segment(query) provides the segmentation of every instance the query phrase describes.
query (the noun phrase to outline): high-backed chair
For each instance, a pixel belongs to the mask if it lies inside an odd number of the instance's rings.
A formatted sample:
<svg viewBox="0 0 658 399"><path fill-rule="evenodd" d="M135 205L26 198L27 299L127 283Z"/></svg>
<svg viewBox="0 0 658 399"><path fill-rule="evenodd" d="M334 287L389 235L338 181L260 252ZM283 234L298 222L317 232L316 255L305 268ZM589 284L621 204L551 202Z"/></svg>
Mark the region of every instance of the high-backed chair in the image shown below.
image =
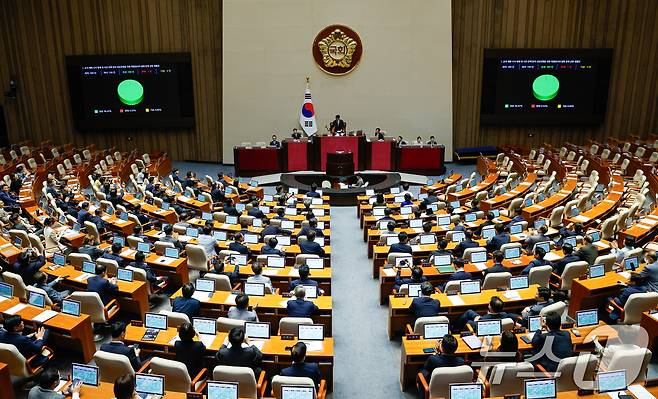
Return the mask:
<svg viewBox="0 0 658 399"><path fill-rule="evenodd" d="M84 261L88 261L91 262L92 260L90 255L86 254L77 253L73 252L75 253L70 253L67 257L67 262L69 263L77 269L80 270L82 269L82 265Z"/></svg>
<svg viewBox="0 0 658 399"><path fill-rule="evenodd" d="M46 291L40 288L38 288L34 286L27 286L26 288L28 297L30 292L36 293L44 295L45 299L45 304L49 306L52 306L53 304L52 300L50 298L46 292Z"/></svg>
<svg viewBox="0 0 658 399"><path fill-rule="evenodd" d="M218 317L217 320L217 331L226 333L231 331L230 330L236 327L243 327L245 322L244 320L230 319L226 317Z"/></svg>
<svg viewBox="0 0 658 399"><path fill-rule="evenodd" d="M81 313L89 315L92 323L99 325L103 324L106 325L119 311L119 304L115 298L110 301L105 306L96 292L89 292L77 291L70 294L70 299L76 300L81 303ZM96 334L93 339L97 342L105 338L100 334Z"/></svg>
<svg viewBox="0 0 658 399"><path fill-rule="evenodd" d="M230 278L227 276L214 273L206 273L203 278L215 281L215 291L231 291L234 289L231 285Z"/></svg>
<svg viewBox="0 0 658 399"><path fill-rule="evenodd" d="M315 383L311 378L305 377L290 377L277 375L272 378L272 394L275 399L281 399L281 385L300 386L310 386L315 388ZM314 399L324 399L326 395L326 380L321 380L319 388L314 396Z"/></svg>
<svg viewBox="0 0 658 399"><path fill-rule="evenodd" d="M205 250L201 246L193 244L187 244L185 248L187 254L187 258L188 268L194 270L198 270L204 272L209 272L208 259Z"/></svg>
<svg viewBox="0 0 658 399"><path fill-rule="evenodd" d="M609 301L609 304L615 308L620 312L622 323L627 325L640 323L642 313L648 311L655 309L658 304L658 293L654 292L648 292L644 293L637 293L630 295L630 296L623 307L619 306L615 301Z"/></svg>
<svg viewBox="0 0 658 399"><path fill-rule="evenodd" d="M161 255L165 253L166 248L175 248L175 247L174 243L162 241L156 241L154 244L154 250L157 254Z"/></svg>
<svg viewBox="0 0 658 399"><path fill-rule="evenodd" d="M438 367L433 370L429 382L427 382L423 374L418 372L417 381L419 391L423 390L425 399L434 398L445 398L449 397L450 389L450 384L463 383L470 383L473 381L474 371L470 366L466 365L454 367Z"/></svg>
<svg viewBox="0 0 658 399"><path fill-rule="evenodd" d="M549 282L552 274L553 269L550 265L543 266L537 266L530 269L528 280L529 285L537 284L541 287L547 288L549 286Z"/></svg>
<svg viewBox="0 0 658 399"><path fill-rule="evenodd" d="M570 290L574 279L586 274L589 266L586 261L578 261L574 262L571 262L566 265L563 272L561 276L553 274L557 281L556 283L551 283L553 287L563 290Z"/></svg>
<svg viewBox="0 0 658 399"><path fill-rule="evenodd" d="M476 247L474 248L469 248L465 249L462 258L468 262L471 262L471 258L473 253L478 253L482 252L486 253L486 248L482 247Z"/></svg>
<svg viewBox="0 0 658 399"><path fill-rule="evenodd" d="M550 305L545 306L540 312L540 316L544 316L550 312L554 312L558 314L563 318L567 308L566 303L562 301L558 301Z"/></svg>
<svg viewBox="0 0 658 399"><path fill-rule="evenodd" d="M557 369L554 375L556 379L557 387L557 392L570 391L575 391L579 389L585 389L590 390L594 389L594 382L598 359L595 355L589 354L583 354L561 359L558 364Z"/></svg>
<svg viewBox="0 0 658 399"><path fill-rule="evenodd" d="M485 379L485 389L488 393L487 397L502 397L506 395L522 395L524 392L524 379L516 377L521 373L530 373L534 370L531 363L523 362L521 363L503 363L497 364L492 368L489 379Z"/></svg>
<svg viewBox="0 0 658 399"><path fill-rule="evenodd" d="M647 368L652 356L652 352L648 349L633 345L614 345L605 348L603 357L599 365L600 370L605 371L626 370L626 379L628 385L637 384L646 381L647 377Z"/></svg>
<svg viewBox="0 0 658 399"><path fill-rule="evenodd" d="M104 265L106 268L107 274L111 276L116 276L118 272L119 265L117 261L115 260L103 258L97 258L96 263L100 265Z"/></svg>
<svg viewBox="0 0 658 399"><path fill-rule="evenodd" d="M511 273L509 272L500 272L496 273L489 273L485 276L484 281L482 285L482 289L495 289L499 287L509 287L510 283Z"/></svg>
<svg viewBox="0 0 658 399"><path fill-rule="evenodd" d="M287 334L291 334L296 336L298 332L298 326L301 324L313 324L313 320L311 318L297 317L281 317L279 324L279 328L278 335Z"/></svg>
<svg viewBox="0 0 658 399"><path fill-rule="evenodd" d="M27 300L27 288L21 276L17 274L7 271L3 273L4 282L11 285L13 288L13 295L23 300Z"/></svg>
<svg viewBox="0 0 658 399"><path fill-rule="evenodd" d="M595 260L594 264L603 264L605 269L605 272L609 272L612 271L614 265L616 260L616 255L614 254L607 254L609 255L604 255L598 256Z"/></svg>
<svg viewBox="0 0 658 399"><path fill-rule="evenodd" d="M413 330L410 325L407 325L407 334L418 334L422 335L424 332L424 327L426 324L439 323L449 323L449 319L445 316L433 316L429 317L419 317L414 323Z"/></svg>
<svg viewBox="0 0 658 399"><path fill-rule="evenodd" d="M317 259L321 257L319 255L311 254L298 254L295 258L294 268L299 268L299 266L303 265L306 263L306 259Z"/></svg>
<svg viewBox="0 0 658 399"><path fill-rule="evenodd" d="M176 312L165 310L160 310L158 314L162 314L167 315L168 327L178 328L181 324L186 323L190 323L191 321L188 316L184 313Z"/></svg>
<svg viewBox="0 0 658 399"><path fill-rule="evenodd" d="M23 378L28 378L32 377L43 370L45 363L39 366L32 367L30 364L37 355L35 355L27 359L19 352L15 345L11 344L0 343L0 361L8 366L9 374L12 376ZM46 347L43 347L50 351L49 359L53 357L53 351ZM9 389L11 393L12 387L5 387L5 389Z"/></svg>
<svg viewBox="0 0 658 399"><path fill-rule="evenodd" d="M99 380L102 382L114 383L117 378L126 374L133 375L134 371L129 359L127 356L99 350L94 353L94 361L99 369Z"/></svg>
<svg viewBox="0 0 658 399"><path fill-rule="evenodd" d="M165 390L177 392L198 392L207 378L207 369L203 368L193 379L189 376L186 365L178 361L156 357L150 359L147 367L150 368L150 374L163 375L165 378Z"/></svg>
<svg viewBox="0 0 658 399"><path fill-rule="evenodd" d="M260 372L258 382L255 377L254 372L251 368L247 367L228 366L218 365L213 370L213 379L217 381L222 381L238 383L238 397L242 398L255 399L263 397L266 391L267 381L264 370Z"/></svg>

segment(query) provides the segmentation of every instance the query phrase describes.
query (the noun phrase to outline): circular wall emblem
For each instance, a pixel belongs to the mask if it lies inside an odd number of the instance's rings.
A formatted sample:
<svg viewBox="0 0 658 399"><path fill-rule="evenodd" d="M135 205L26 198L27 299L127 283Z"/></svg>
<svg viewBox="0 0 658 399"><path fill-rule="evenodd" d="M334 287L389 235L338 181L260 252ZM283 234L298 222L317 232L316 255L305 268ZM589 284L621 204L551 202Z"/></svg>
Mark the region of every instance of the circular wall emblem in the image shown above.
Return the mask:
<svg viewBox="0 0 658 399"><path fill-rule="evenodd" d="M343 25L329 25L317 34L313 42L312 51L316 63L324 72L334 75L342 75L351 72L359 62L363 51L362 43L358 34L348 27Z"/></svg>

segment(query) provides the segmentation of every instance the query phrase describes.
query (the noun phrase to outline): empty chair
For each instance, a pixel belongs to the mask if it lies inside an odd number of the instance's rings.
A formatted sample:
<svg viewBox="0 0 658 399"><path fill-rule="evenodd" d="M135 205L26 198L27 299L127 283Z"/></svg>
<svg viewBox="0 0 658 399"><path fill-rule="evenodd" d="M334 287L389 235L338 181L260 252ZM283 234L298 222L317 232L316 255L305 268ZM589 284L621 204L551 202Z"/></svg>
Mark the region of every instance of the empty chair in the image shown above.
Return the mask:
<svg viewBox="0 0 658 399"><path fill-rule="evenodd" d="M537 284L540 287L548 288L550 279L553 269L549 264L544 266L536 266L532 268L529 273L528 281L529 285Z"/></svg>
<svg viewBox="0 0 658 399"><path fill-rule="evenodd" d="M229 276L213 273L206 273L203 278L215 281L215 291L232 291L233 289L230 280Z"/></svg>
<svg viewBox="0 0 658 399"><path fill-rule="evenodd" d="M586 274L589 266L586 261L577 261L575 262L571 262L566 265L563 272L561 276L558 277L559 283L553 286L562 290L570 290L574 279Z"/></svg>
<svg viewBox="0 0 658 399"><path fill-rule="evenodd" d="M90 262L92 261L91 256L87 254L76 253L72 253L67 256L67 262L69 263L77 269L80 270L82 269L82 265L84 261L88 261Z"/></svg>
<svg viewBox="0 0 658 399"><path fill-rule="evenodd" d="M424 397L425 399L434 398L448 398L450 395L450 384L465 383L471 383L473 380L474 371L470 366L466 365L454 367L438 367L433 370L429 381L428 383L422 373L418 373L419 388L425 392Z"/></svg>
<svg viewBox="0 0 658 399"><path fill-rule="evenodd" d="M606 255L598 256L595 261L594 264L603 264L606 272L612 271L614 265L616 260L616 255L614 254L610 254Z"/></svg>
<svg viewBox="0 0 658 399"><path fill-rule="evenodd" d="M8 366L9 374L16 377L27 378L31 377L43 370L44 365L49 364L46 363L34 368L29 365L28 361L18 350L15 345L10 344L0 343L0 361ZM51 351L50 359L53 357L52 350ZM11 391L12 387L5 387Z"/></svg>
<svg viewBox="0 0 658 399"><path fill-rule="evenodd" d="M423 335L424 331L424 327L426 324L439 323L449 323L449 319L445 316L433 316L429 317L420 317L414 322L414 326L412 331L406 331L411 334L416 334Z"/></svg>
<svg viewBox="0 0 658 399"><path fill-rule="evenodd" d="M123 355L99 350L94 353L94 361L99 369L99 381L104 382L113 383L119 377L128 374L133 375L134 371L132 366L128 357Z"/></svg>
<svg viewBox="0 0 658 399"><path fill-rule="evenodd" d="M27 300L27 289L25 284L21 276L17 274L7 271L2 274L5 283L10 284L13 288L13 295L20 299Z"/></svg>
<svg viewBox="0 0 658 399"><path fill-rule="evenodd" d="M555 208L554 208L551 213L549 219L549 227L555 228L556 227L560 226L562 223L562 216L564 212L565 208L564 206L559 206Z"/></svg>
<svg viewBox="0 0 658 399"><path fill-rule="evenodd" d="M31 247L29 237L26 231L17 229L11 229L10 231L9 229L9 234L12 241L13 242L16 238L20 238L23 247Z"/></svg>
<svg viewBox="0 0 658 399"><path fill-rule="evenodd" d="M506 395L520 395L524 393L524 379L517 376L520 374L533 372L533 368L532 364L525 362L520 363L503 363L497 364L493 367L487 384L489 385L489 397L502 397Z"/></svg>
<svg viewBox="0 0 658 399"><path fill-rule="evenodd" d="M601 153L600 158L604 160L608 159L608 158L610 154L610 150L606 148L604 149L603 149Z"/></svg>
<svg viewBox="0 0 658 399"><path fill-rule="evenodd" d="M45 299L45 304L49 306L52 306L53 304L52 300L50 298L46 292L46 291L40 288L38 288L34 286L28 286L27 285L26 290L28 293L27 295L29 296L29 292L37 293L40 294L44 295Z"/></svg>
<svg viewBox="0 0 658 399"><path fill-rule="evenodd" d="M562 301L559 301L547 306L545 306L540 312L540 316L544 316L550 312L554 312L558 314L563 318L566 311L566 303Z"/></svg>
<svg viewBox="0 0 658 399"><path fill-rule="evenodd" d="M119 311L119 303L114 299L107 303L105 306L96 292L87 292L77 291L70 294L70 299L76 300L81 302L81 313L89 315L92 323L99 324L107 324ZM94 338L96 342L101 340L105 337L97 333Z"/></svg>
<svg viewBox="0 0 658 399"><path fill-rule="evenodd" d="M319 255L311 254L298 254L295 259L294 267L297 268L302 265L305 264L307 259L317 259L321 257ZM392 253L388 255L390 260L390 256L394 253Z"/></svg>
<svg viewBox="0 0 658 399"><path fill-rule="evenodd" d="M101 258L96 259L96 263L100 265L104 265L109 276L116 276L118 272L119 265L117 261L111 259Z"/></svg>
<svg viewBox="0 0 658 399"><path fill-rule="evenodd" d="M168 248L175 248L175 247L174 243L161 241L156 241L154 244L154 249L157 254L161 255L165 253L165 249Z"/></svg>
<svg viewBox="0 0 658 399"><path fill-rule="evenodd" d="M207 369L203 368L193 379L189 376L187 368L185 364L181 362L173 360L156 357L151 358L149 366L151 375L152 374L165 376L165 390L177 392L196 392L202 385L206 378L207 373Z"/></svg>
<svg viewBox="0 0 658 399"><path fill-rule="evenodd" d="M131 235L128 235L126 238L126 242L128 247L133 248L133 249L136 248L138 243L141 243L145 241L142 238Z"/></svg>
<svg viewBox="0 0 658 399"><path fill-rule="evenodd" d="M243 327L245 322L244 320L230 319L226 317L219 317L217 320L217 331L227 333L232 329L236 327Z"/></svg>
<svg viewBox="0 0 658 399"><path fill-rule="evenodd" d="M618 217L615 216L605 219L601 226L601 238L607 240L608 240L612 239L615 233L617 221L617 218Z"/></svg>
<svg viewBox="0 0 658 399"><path fill-rule="evenodd" d="M208 262L208 258L205 251L202 246L191 244L187 244L185 248L187 254L187 258L188 268L194 270L198 270L204 272L209 272Z"/></svg>
<svg viewBox="0 0 658 399"><path fill-rule="evenodd" d="M189 323L191 322L188 317L185 313L176 312L165 310L160 310L159 313L162 314L167 315L168 327L178 328L181 324L185 323Z"/></svg>
<svg viewBox="0 0 658 399"><path fill-rule="evenodd" d="M474 248L469 248L465 249L462 257L465 261L470 262L471 262L472 254L476 253L480 253L482 252L486 253L486 248L481 247L478 247Z"/></svg>
<svg viewBox="0 0 658 399"><path fill-rule="evenodd" d="M238 383L238 398L244 398L255 399L263 397L265 394L267 382L264 371L261 371L257 382L254 372L251 368L247 367L228 366L218 365L213 370L213 380L218 381L222 381Z"/></svg>
<svg viewBox="0 0 658 399"><path fill-rule="evenodd" d="M29 232L28 236L30 244L32 248L32 249L36 251L38 255L45 255L45 250L42 243L40 238L36 235Z"/></svg>
<svg viewBox="0 0 658 399"><path fill-rule="evenodd" d="M558 392L571 391L575 391L579 389L585 389L590 390L594 389L594 381L598 360L597 356L587 353L583 353L578 356L574 356L561 359L556 370L555 375Z"/></svg>
<svg viewBox="0 0 658 399"><path fill-rule="evenodd" d="M483 284L481 289L495 289L499 287L504 287L508 288L510 283L511 273L509 272L500 272L496 273L489 273L485 276Z"/></svg>
<svg viewBox="0 0 658 399"><path fill-rule="evenodd" d="M279 330L278 335L287 334L291 334L296 336L298 332L298 326L301 324L313 324L313 320L311 318L295 317L282 317L279 323Z"/></svg>
<svg viewBox="0 0 658 399"><path fill-rule="evenodd" d="M605 350L600 365L600 369L612 371L617 370L626 370L626 380L628 385L637 384L646 381L647 375L647 369L652 353L649 349L639 347L635 345L612 345L612 347L608 346Z"/></svg>

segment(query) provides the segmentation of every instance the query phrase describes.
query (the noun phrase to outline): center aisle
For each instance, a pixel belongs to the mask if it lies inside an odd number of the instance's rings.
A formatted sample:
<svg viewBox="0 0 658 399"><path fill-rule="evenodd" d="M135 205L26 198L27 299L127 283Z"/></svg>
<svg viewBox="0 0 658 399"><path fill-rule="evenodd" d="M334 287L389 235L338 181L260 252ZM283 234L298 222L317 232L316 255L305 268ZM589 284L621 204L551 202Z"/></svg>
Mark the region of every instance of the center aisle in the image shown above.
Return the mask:
<svg viewBox="0 0 658 399"><path fill-rule="evenodd" d="M386 331L387 308L379 306L378 297L379 283L371 277L371 259L367 259L367 250L360 230L355 207L331 207L333 327L335 363L334 370L334 398L415 398L415 395L401 393L399 385L400 347L399 341L389 342Z"/></svg>

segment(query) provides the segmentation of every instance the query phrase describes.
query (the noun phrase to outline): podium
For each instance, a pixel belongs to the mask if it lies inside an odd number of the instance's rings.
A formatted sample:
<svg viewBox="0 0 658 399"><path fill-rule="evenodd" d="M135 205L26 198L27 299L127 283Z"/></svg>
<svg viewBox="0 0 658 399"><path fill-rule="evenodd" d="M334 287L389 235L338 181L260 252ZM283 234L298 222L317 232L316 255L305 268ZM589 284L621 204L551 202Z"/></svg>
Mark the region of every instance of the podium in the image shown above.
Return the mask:
<svg viewBox="0 0 658 399"><path fill-rule="evenodd" d="M395 144L394 138L385 138L385 140L379 141L376 140L369 142L367 147L368 151L368 169L375 170L390 171L394 169L393 165L394 157L393 158L394 152L393 151Z"/></svg>
<svg viewBox="0 0 658 399"><path fill-rule="evenodd" d="M334 176L349 176L354 174L354 166L353 153L349 152L339 151L332 153L327 153L326 166L326 171L327 175Z"/></svg>
<svg viewBox="0 0 658 399"><path fill-rule="evenodd" d="M284 158L286 166L284 169L288 172L310 170L311 168L309 161L309 142L307 138L303 138L299 140L285 139L284 138L283 145Z"/></svg>
<svg viewBox="0 0 658 399"><path fill-rule="evenodd" d="M366 151L361 152L363 147L365 147L365 137L361 135L353 136L328 136L326 135L313 138L316 143L317 154L316 163L316 170L325 171L327 170L327 154L338 152L351 152L353 155L353 165L354 170L362 170L364 165L364 158L361 154Z"/></svg>
<svg viewBox="0 0 658 399"><path fill-rule="evenodd" d="M236 176L246 177L262 175L280 171L281 169L281 150L275 147L250 147L236 146L234 149L234 159Z"/></svg>

